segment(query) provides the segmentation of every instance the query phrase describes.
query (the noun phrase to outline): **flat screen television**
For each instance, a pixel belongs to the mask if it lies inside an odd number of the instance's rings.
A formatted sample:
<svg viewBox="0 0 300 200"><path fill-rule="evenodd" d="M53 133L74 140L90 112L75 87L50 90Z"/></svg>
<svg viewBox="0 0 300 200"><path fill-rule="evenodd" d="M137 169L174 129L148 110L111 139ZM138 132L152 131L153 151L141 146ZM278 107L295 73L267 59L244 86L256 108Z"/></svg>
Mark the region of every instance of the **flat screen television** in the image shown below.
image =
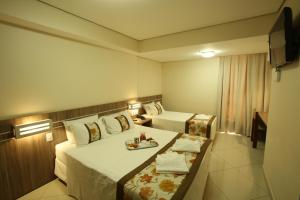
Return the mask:
<svg viewBox="0 0 300 200"><path fill-rule="evenodd" d="M272 28L270 33L269 36L269 47L270 61L272 66L276 68L281 67L289 63L293 62L296 57L297 53L297 49L296 36L295 30L293 28L293 21L292 12L291 8L287 7L285 7L280 14Z"/></svg>

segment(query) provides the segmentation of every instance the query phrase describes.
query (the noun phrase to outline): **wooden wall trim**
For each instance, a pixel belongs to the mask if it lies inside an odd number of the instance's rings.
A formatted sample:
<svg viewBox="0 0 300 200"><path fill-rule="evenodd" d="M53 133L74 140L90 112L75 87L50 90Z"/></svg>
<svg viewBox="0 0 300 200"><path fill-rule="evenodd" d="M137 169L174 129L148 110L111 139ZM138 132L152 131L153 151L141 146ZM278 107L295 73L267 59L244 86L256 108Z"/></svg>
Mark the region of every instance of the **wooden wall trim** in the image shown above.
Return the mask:
<svg viewBox="0 0 300 200"><path fill-rule="evenodd" d="M162 95L156 95L152 96L135 98L122 101L74 109L62 111L47 113L33 115L4 120L0 121L0 148L0 199L10 200L15 199L51 181L56 178L54 174L55 156L55 145L64 141L67 139L64 127L61 121L68 119L74 119L96 114L100 116L113 113L127 109L127 106L130 101L138 101L144 103L162 100ZM50 142L46 142L45 133L30 136L19 139L15 139L12 132L14 123L16 124L35 121L44 119L52 119L53 123L53 141Z"/></svg>
<svg viewBox="0 0 300 200"><path fill-rule="evenodd" d="M33 115L14 118L0 121L0 142L9 139L13 137L13 125L33 121L44 119L51 119L53 123L53 129L61 128L64 120L71 120L89 116L98 114L100 116L128 109L127 108L128 102L133 101L138 101L144 103L155 101L161 101L163 95L154 95L152 96L142 97L129 99L117 102L103 104L67 110L48 113L38 114Z"/></svg>

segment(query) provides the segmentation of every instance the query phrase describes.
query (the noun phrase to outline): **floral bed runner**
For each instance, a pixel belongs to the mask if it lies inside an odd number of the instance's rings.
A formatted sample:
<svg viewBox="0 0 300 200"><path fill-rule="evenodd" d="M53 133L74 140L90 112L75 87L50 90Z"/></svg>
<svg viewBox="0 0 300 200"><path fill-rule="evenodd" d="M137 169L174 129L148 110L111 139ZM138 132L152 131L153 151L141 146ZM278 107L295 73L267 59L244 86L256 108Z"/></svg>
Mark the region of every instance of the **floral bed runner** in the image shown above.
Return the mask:
<svg viewBox="0 0 300 200"><path fill-rule="evenodd" d="M201 153L195 153L183 152L186 158L186 162L189 169L189 174L174 174L170 173L166 174L160 174L156 173L156 166L155 159L157 154L148 160L149 162L145 163L141 166L140 166L131 173L122 178L118 183L117 195L117 199L132 200L140 199L145 200L161 200L178 199L182 199L193 180L193 179L196 174L207 149L211 141L204 138L200 136L184 134L178 134L176 138L167 145L163 152L158 153L164 153L168 151L171 151L171 147L178 138L187 138L191 140L199 140L204 142L201 148Z"/></svg>
<svg viewBox="0 0 300 200"><path fill-rule="evenodd" d="M194 114L190 119L186 121L185 132L190 134L193 135L198 135L203 137L210 138L211 125L214 120L216 116L212 115L208 118L210 119L197 119L195 118L197 114Z"/></svg>

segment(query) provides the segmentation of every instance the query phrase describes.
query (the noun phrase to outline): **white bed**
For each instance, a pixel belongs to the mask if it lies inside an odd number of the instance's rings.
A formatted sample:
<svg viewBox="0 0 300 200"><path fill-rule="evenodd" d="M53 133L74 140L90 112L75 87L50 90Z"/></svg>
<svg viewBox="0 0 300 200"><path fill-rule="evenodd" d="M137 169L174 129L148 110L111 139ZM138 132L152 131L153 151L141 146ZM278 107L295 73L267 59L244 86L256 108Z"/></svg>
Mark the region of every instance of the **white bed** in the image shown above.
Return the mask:
<svg viewBox="0 0 300 200"><path fill-rule="evenodd" d="M73 196L79 199L115 199L116 191L116 183L125 175L133 169L147 160L158 151L176 137L177 133L169 131L156 129L141 126L137 126L134 128L111 137L97 141L87 145L83 145L79 146L66 142L56 145L55 174L68 185L68 193ZM197 199L202 196L205 187L207 175L208 175L207 168L208 161L210 157L210 145L202 161L196 176L185 196L185 199ZM159 143L159 147L146 149L139 151L129 151L125 148L124 141L131 139L135 136L139 136L140 131L146 132L147 137L151 137Z"/></svg>
<svg viewBox="0 0 300 200"><path fill-rule="evenodd" d="M175 112L169 111L163 111L161 114L157 115L150 115L144 114L143 116L147 118L151 118L152 120L152 127L154 128L167 130L177 132L185 132L186 121L190 119L194 114L194 113ZM210 139L214 139L216 132L216 117L211 124L210 135Z"/></svg>

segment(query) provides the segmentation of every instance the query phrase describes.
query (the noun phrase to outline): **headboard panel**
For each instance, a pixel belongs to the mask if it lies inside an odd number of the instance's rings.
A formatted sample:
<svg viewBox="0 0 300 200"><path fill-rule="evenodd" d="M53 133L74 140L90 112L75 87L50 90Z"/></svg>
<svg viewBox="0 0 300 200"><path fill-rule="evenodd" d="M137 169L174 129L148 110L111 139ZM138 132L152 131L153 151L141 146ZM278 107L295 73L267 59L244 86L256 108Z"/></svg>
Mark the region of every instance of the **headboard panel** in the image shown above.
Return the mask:
<svg viewBox="0 0 300 200"><path fill-rule="evenodd" d="M130 99L122 101L74 109L62 111L40 114L5 120L0 121L0 158L1 162L0 167L0 199L15 199L41 186L55 178L54 171L55 149L55 145L66 140L66 133L62 121L67 120L80 118L91 115L97 114L100 116L113 113L127 109L128 103L132 101L138 101L144 103L154 101L161 101L163 95L150 96ZM45 133L43 133L18 139L13 138L13 125L23 123L37 121L44 119L51 119L53 123L53 141L49 142L45 141Z"/></svg>

